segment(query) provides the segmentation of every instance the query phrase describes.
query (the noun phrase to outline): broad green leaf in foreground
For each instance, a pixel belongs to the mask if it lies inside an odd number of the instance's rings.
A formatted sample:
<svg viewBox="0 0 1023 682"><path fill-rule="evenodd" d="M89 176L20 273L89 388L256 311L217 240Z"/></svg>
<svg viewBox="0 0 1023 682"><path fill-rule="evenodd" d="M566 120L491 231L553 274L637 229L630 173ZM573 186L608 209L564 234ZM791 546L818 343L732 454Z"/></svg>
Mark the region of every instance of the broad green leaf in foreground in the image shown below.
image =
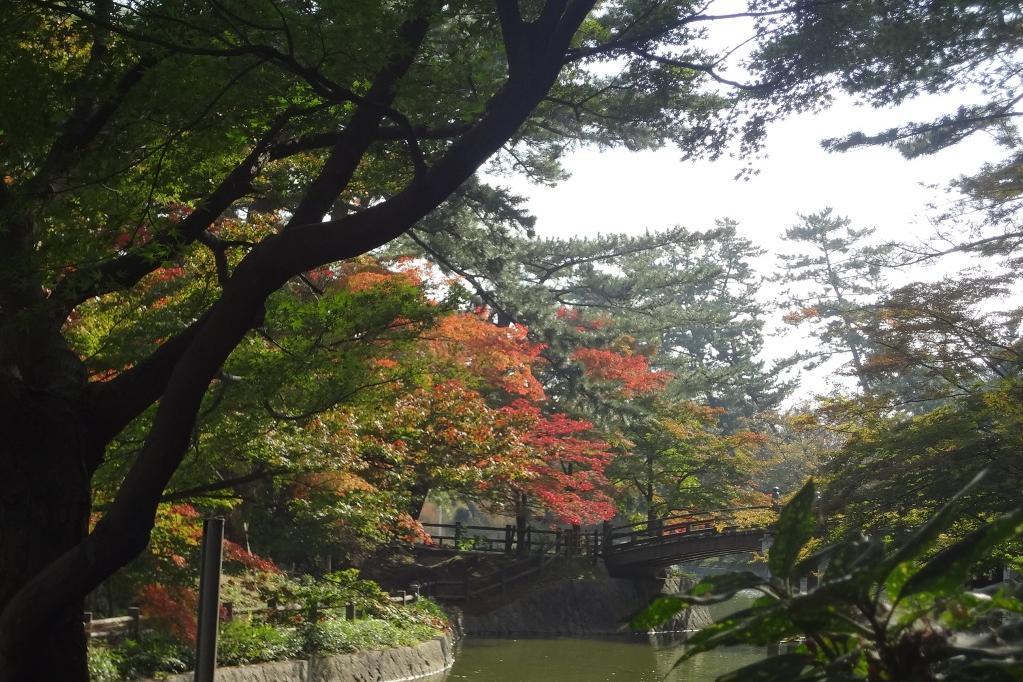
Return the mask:
<svg viewBox="0 0 1023 682"><path fill-rule="evenodd" d="M811 478L781 512L777 525L774 539L768 555L768 565L773 575L780 578L788 577L802 548L810 538L813 532L813 506L815 499L815 488Z"/></svg>
<svg viewBox="0 0 1023 682"><path fill-rule="evenodd" d="M720 622L699 631L688 640L686 651L675 664L677 665L701 652L710 650L720 646L728 646L738 644L746 644L758 646L766 646L789 638L801 634L801 629L795 625L783 608L776 603L768 606L756 607L738 612Z"/></svg>
<svg viewBox="0 0 1023 682"><path fill-rule="evenodd" d="M801 674L814 660L812 655L801 653L786 653L767 658L718 677L716 682L774 682L778 680L794 680L801 679Z"/></svg>
<svg viewBox="0 0 1023 682"><path fill-rule="evenodd" d="M662 595L655 598L648 606L632 617L628 624L632 629L647 630L665 623L678 613L687 607L688 603L678 596Z"/></svg>
<svg viewBox="0 0 1023 682"><path fill-rule="evenodd" d="M684 594L658 596L648 606L632 617L629 624L633 629L648 629L663 624L682 610L691 605L707 605L721 602L731 598L738 592L745 589L750 589L766 584L764 579L750 572L734 573L707 577Z"/></svg>
<svg viewBox="0 0 1023 682"><path fill-rule="evenodd" d="M978 484L987 473L986 469L980 472L965 486L961 489L928 521L914 533L889 557L880 564L877 569L877 577L881 582L899 565L914 558L924 551L937 537L944 530L954 521L953 512L956 502L966 493Z"/></svg>
<svg viewBox="0 0 1023 682"><path fill-rule="evenodd" d="M937 554L925 566L906 581L899 594L899 599L926 591L935 596L945 595L962 586L969 577L970 568L996 546L1009 539L1023 534L1023 508L1002 516L970 534L960 541Z"/></svg>

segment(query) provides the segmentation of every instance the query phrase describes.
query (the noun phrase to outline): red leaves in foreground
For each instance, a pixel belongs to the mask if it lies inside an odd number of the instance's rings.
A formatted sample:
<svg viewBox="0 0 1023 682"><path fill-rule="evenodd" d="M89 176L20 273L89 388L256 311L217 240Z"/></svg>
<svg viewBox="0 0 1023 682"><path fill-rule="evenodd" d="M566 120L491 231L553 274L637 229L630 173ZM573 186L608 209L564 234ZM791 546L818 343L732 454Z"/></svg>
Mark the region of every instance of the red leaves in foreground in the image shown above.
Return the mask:
<svg viewBox="0 0 1023 682"><path fill-rule="evenodd" d="M276 573L282 573L281 569L271 560L264 558L249 551L237 543L224 539L224 561L231 562L239 564L243 567L261 572Z"/></svg>
<svg viewBox="0 0 1023 682"><path fill-rule="evenodd" d="M197 634L196 616L198 601L196 592L189 587L175 586L168 587L157 582L141 586L137 596L137 601L144 617L154 623L158 629L169 631L186 642L194 642Z"/></svg>

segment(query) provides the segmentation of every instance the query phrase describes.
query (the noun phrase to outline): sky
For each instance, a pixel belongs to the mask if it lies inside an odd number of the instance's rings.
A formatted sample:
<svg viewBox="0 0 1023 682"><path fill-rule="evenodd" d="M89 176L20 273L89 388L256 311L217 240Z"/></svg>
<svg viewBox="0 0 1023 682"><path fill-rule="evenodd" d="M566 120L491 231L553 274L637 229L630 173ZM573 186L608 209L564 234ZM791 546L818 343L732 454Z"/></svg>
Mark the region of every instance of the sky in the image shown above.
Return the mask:
<svg viewBox="0 0 1023 682"><path fill-rule="evenodd" d="M678 150L670 147L649 151L583 149L569 156L564 164L572 176L552 188L533 185L519 177L504 177L499 182L528 197L528 206L537 219L537 231L544 236L567 236L614 232L634 233L680 225L696 230L713 228L715 219L728 217L739 221L741 232L763 248L776 250L785 229L798 222L798 213L811 213L830 206L840 215L849 216L856 227L876 227L881 238L929 235L927 204L949 202L945 189L950 179L977 169L984 161L995 161L1005 154L983 133L935 155L909 160L890 148L868 148L839 153L823 151L818 141L857 130L873 132L916 117L924 118L956 108L958 97L923 97L897 109L878 110L857 106L845 98L823 113L796 115L769 128L764 158L752 162L758 174L746 179L734 179L745 162L731 157L712 161L681 161Z"/></svg>
<svg viewBox="0 0 1023 682"><path fill-rule="evenodd" d="M877 240L922 241L932 234L928 206L949 204L948 182L1005 156L1003 151L983 132L935 155L908 160L891 148L867 148L838 153L823 151L819 140L855 131L876 132L910 120L927 120L967 102L965 94L920 97L897 108L878 110L856 105L849 99L840 99L826 111L793 116L770 127L763 156L752 163L757 173L747 179L734 178L746 162L727 156L716 161L682 161L676 148L642 152L584 149L570 155L563 164L572 176L553 188L533 185L521 177L502 177L498 182L527 197L529 210L537 217L537 231L540 236L563 237L612 232L636 233L679 225L695 230L711 229L718 218L738 220L740 233L769 252L754 265L766 275L773 269L785 229L799 222L798 215L832 207L838 215L851 218L854 228L875 227ZM780 321L783 311L775 311L767 318L764 356L766 360L783 357L807 341L805 336L787 329ZM842 386L845 382L834 378L833 366L801 374L801 387L793 401ZM777 298L777 290L767 284L760 292L766 304ZM914 278L928 279L925 273L912 273Z"/></svg>
<svg viewBox="0 0 1023 682"><path fill-rule="evenodd" d="M582 150L572 155L564 164L572 177L553 188L533 186L521 176L508 184L528 197L542 236L564 236L611 232L639 232L679 225L692 229L710 229L718 217L736 219L745 235L767 250L777 250L781 233L798 220L798 213L812 213L829 206L853 220L855 227L877 227L879 238L925 236L931 231L924 212L928 203L949 201L943 190L950 180L1006 155L988 136L979 133L938 154L908 161L891 148L868 148L829 154L820 147L820 139L840 137L857 130L872 134L910 121L928 121L954 111L960 105L986 102L976 91L914 97L900 106L881 109L857 105L852 98L838 93L832 106L824 111L792 116L769 127L764 158L752 162L758 174L744 181L734 178L749 161L726 157L715 161L681 161L679 151L671 147L645 152ZM720 74L737 81L755 82L745 65L758 41L751 41L756 29L751 19L734 19L714 24L693 43L715 54L730 54L715 67ZM712 16L746 11L746 0L707 0L705 11ZM592 68L608 71L620 69L624 64L613 61ZM728 91L728 86L708 83L707 88Z"/></svg>

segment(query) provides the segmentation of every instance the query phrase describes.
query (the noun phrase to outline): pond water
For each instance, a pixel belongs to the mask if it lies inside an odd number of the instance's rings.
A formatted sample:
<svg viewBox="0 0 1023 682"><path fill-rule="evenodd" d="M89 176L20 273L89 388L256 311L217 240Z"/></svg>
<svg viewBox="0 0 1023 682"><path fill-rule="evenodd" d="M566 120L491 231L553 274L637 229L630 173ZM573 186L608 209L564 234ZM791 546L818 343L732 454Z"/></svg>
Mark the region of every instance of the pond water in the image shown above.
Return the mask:
<svg viewBox="0 0 1023 682"><path fill-rule="evenodd" d="M718 676L764 657L766 651L762 648L738 647L702 653L672 670L683 649L681 644L658 646L645 637L633 638L580 639L570 638L546 639L467 639L462 643L454 665L447 673L429 678L429 682L454 682L464 680L476 682L660 682L712 682Z"/></svg>
<svg viewBox="0 0 1023 682"><path fill-rule="evenodd" d="M454 665L445 673L427 678L423 682L627 682L713 682L719 676L766 657L766 648L732 647L702 653L676 667L676 662L685 649L680 636L641 636L600 638L564 638L466 639L461 642ZM731 600L710 607L710 616L717 621L740 608L748 606L757 594L742 592Z"/></svg>

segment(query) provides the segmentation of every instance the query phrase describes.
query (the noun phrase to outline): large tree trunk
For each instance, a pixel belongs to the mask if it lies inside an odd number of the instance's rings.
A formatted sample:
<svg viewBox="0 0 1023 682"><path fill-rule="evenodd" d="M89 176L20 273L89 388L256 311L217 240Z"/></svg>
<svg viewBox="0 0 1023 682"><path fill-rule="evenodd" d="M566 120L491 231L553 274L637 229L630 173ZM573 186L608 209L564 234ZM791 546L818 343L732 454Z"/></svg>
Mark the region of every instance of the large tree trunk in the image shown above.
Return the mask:
<svg viewBox="0 0 1023 682"><path fill-rule="evenodd" d="M34 344L32 364L12 362L8 354L0 384L0 567L0 611L20 588L61 554L78 544L87 534L90 509L90 477L98 458L95 444L91 442L82 403L78 399L85 380L76 359L59 346L39 358L40 345ZM0 631L0 681L87 681L86 643L82 623L83 599L70 602L38 632ZM8 353L19 343L5 344Z"/></svg>

